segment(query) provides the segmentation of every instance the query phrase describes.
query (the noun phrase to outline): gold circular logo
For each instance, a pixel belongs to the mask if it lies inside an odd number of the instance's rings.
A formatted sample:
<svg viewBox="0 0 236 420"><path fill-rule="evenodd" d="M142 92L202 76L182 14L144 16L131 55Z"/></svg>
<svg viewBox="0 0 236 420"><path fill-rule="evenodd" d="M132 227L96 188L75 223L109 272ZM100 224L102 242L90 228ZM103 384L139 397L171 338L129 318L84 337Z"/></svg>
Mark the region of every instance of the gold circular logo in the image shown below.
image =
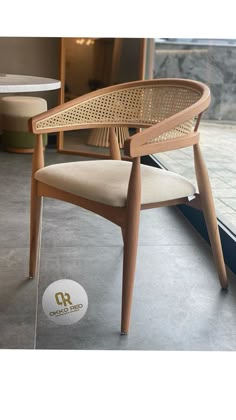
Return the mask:
<svg viewBox="0 0 236 420"><path fill-rule="evenodd" d="M44 312L48 318L57 324L64 325L74 324L83 318L87 310L88 304L88 299L87 294L85 290L80 284L73 280L67 279L63 279L52 282L54 283L50 284L44 292L42 300L42 304Z"/></svg>

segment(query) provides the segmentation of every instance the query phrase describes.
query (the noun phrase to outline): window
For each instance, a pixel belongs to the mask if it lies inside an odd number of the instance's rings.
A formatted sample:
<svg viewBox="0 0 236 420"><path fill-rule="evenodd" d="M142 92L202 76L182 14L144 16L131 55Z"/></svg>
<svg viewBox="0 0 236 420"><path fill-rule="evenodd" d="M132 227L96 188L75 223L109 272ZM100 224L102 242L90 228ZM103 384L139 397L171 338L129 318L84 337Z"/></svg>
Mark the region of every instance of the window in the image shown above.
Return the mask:
<svg viewBox="0 0 236 420"><path fill-rule="evenodd" d="M147 42L146 66L146 78L166 78L171 77L192 79L204 82L210 87L212 100L208 109L203 115L200 127L201 140L201 146L208 168L220 230L225 260L228 266L236 273L236 263L234 255L236 251L236 126L236 77L234 69L236 68L236 39L204 39L156 38ZM146 163L158 165L168 170L172 170L196 182L193 166L186 156L192 153L192 148L156 154L146 159ZM207 234L204 226L202 213L187 206L181 206L181 210L207 240Z"/></svg>
<svg viewBox="0 0 236 420"><path fill-rule="evenodd" d="M212 99L210 106L203 116L201 124L201 145L207 164L214 196L215 204L218 218L236 234L236 182L235 178L236 170L236 77L234 69L236 68L236 39L229 40L201 39L154 39L153 78L175 77L192 79L202 81L210 87ZM161 164L169 170L173 169L185 176L193 178L193 170L185 158L192 150L185 149L156 155Z"/></svg>

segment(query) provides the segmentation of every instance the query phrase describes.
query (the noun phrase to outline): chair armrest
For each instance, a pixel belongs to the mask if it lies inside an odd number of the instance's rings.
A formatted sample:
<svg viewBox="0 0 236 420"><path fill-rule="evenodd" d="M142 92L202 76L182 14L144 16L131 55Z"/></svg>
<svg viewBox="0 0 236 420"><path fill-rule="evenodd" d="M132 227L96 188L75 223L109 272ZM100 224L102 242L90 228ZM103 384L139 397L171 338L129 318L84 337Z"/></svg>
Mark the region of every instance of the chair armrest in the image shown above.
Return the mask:
<svg viewBox="0 0 236 420"><path fill-rule="evenodd" d="M190 133L185 135L183 135L178 137L170 138L166 140L158 142L148 143L140 146L136 145L133 138L134 136L126 140L124 144L124 155L132 158L144 156L151 154L164 152L167 151L174 150L190 146L198 143L200 137L199 132L194 131Z"/></svg>
<svg viewBox="0 0 236 420"><path fill-rule="evenodd" d="M124 151L127 156L134 157L176 149L189 146L198 142L199 136L197 132L195 131L199 124L203 107L202 101L199 101L182 111L160 122L134 135L125 141L124 147Z"/></svg>

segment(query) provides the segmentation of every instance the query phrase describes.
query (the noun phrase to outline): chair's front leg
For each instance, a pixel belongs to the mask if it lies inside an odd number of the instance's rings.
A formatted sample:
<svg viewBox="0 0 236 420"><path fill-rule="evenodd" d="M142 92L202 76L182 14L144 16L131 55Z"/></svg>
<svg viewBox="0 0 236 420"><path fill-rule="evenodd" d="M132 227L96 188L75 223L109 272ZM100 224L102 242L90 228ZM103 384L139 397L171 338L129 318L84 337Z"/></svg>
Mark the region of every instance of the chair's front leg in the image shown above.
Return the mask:
<svg viewBox="0 0 236 420"><path fill-rule="evenodd" d="M129 329L132 301L135 273L138 241L140 210L141 180L139 158L136 158L132 168L132 170L129 187L127 203L127 210L124 240L123 274L122 303L121 334L127 334Z"/></svg>
<svg viewBox="0 0 236 420"><path fill-rule="evenodd" d="M34 278L36 273L38 260L40 242L41 230L42 208L42 197L38 196L36 192L37 184L34 180L35 185L32 186L31 198L30 221L30 250L29 273L29 277Z"/></svg>
<svg viewBox="0 0 236 420"><path fill-rule="evenodd" d="M29 277L34 279L36 272L38 259L41 228L42 199L37 193L37 187L38 183L34 177L36 171L44 167L43 141L42 134L38 134L35 146L32 165L31 191L31 196L30 219L30 250L29 273Z"/></svg>

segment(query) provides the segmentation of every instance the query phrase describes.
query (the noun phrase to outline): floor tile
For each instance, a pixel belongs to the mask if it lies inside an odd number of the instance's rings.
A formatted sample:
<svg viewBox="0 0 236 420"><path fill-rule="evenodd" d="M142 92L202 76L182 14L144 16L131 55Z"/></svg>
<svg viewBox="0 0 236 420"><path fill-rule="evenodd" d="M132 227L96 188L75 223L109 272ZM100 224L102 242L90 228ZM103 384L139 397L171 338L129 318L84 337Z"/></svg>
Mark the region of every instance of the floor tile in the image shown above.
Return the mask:
<svg viewBox="0 0 236 420"><path fill-rule="evenodd" d="M37 337L37 349L94 349L169 350L236 350L236 334L232 333L236 318L236 288L234 282L228 294L222 294L209 249L198 237L195 244L186 246L140 246L138 252L137 267L130 334L126 337L120 336L121 271L122 265L122 248L118 247L68 248L46 249L42 252L41 261ZM51 282L61 278L70 278L81 284L85 289L88 295L89 304L87 312L83 319L76 324L67 326L58 326L46 317L42 309L41 301L44 290Z"/></svg>
<svg viewBox="0 0 236 420"><path fill-rule="evenodd" d="M36 280L29 280L28 275L28 248L4 248L0 247L0 331L0 348L10 349L13 348L26 348L33 349L35 342L36 309L37 297L37 284Z"/></svg>

